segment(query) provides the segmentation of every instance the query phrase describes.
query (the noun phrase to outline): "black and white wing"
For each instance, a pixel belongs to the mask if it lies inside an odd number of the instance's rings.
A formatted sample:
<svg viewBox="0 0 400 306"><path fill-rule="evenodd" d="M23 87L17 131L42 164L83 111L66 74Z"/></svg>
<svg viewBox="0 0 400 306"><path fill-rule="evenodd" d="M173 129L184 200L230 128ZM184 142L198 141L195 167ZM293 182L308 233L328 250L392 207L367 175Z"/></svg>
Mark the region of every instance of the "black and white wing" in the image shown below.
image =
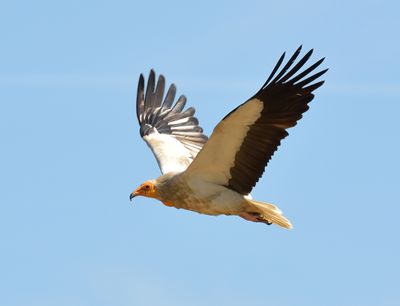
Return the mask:
<svg viewBox="0 0 400 306"><path fill-rule="evenodd" d="M248 195L263 173L266 166L282 140L288 135L287 129L296 125L297 121L302 118L302 114L309 109L308 103L314 98L313 91L322 85L323 81L312 83L327 71L326 69L316 73L313 71L322 63L323 58L302 71L313 50L311 50L295 64L294 63L301 50L301 46L283 67L278 71L283 61L285 53L282 55L266 82L257 93L226 116L215 128L210 138L193 162L186 171L187 176L197 177L203 180L225 186L244 195Z"/></svg>
<svg viewBox="0 0 400 306"><path fill-rule="evenodd" d="M154 153L162 173L175 172L180 172L185 170L196 156L208 138L203 134L203 130L199 125L198 119L194 116L195 110L192 106L183 111L186 103L186 97L181 95L174 105L176 86L172 83L164 98L165 83L165 79L163 75L159 76L157 83L155 81L156 78L155 73L152 69L150 72L146 90L144 84L145 82L142 73L139 79L137 93L137 116L140 127L140 135Z"/></svg>

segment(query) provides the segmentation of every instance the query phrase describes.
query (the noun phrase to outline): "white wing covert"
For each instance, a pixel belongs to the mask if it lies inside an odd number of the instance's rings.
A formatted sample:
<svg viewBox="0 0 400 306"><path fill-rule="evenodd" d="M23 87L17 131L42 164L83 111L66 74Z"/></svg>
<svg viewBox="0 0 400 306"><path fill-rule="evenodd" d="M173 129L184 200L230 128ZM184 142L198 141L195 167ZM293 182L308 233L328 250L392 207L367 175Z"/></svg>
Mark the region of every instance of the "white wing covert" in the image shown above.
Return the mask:
<svg viewBox="0 0 400 306"><path fill-rule="evenodd" d="M313 91L322 85L324 81L313 82L325 73L327 69L315 73L314 71L324 60L323 58L302 71L312 54L312 49L295 64L294 64L301 50L300 46L286 64L278 71L284 59L285 53L281 56L269 77L262 87L255 95L228 114L215 128L209 140L193 162L186 171L187 176L196 177L206 181L225 186L243 195L248 195L263 173L266 166L283 139L288 135L287 129L295 126L302 116L309 108L308 104L314 97Z"/></svg>
<svg viewBox="0 0 400 306"><path fill-rule="evenodd" d="M162 173L175 172L179 172L183 171L188 167L207 140L207 136L203 134L203 130L199 125L198 119L194 116L195 110L192 106L183 111L186 103L186 97L181 95L174 105L176 86L172 83L164 98L165 84L165 79L163 75L160 75L156 85L155 78L156 80L155 72L151 69L145 92L144 79L142 73L139 78L137 93L137 116L140 127L140 135L150 148L155 156Z"/></svg>

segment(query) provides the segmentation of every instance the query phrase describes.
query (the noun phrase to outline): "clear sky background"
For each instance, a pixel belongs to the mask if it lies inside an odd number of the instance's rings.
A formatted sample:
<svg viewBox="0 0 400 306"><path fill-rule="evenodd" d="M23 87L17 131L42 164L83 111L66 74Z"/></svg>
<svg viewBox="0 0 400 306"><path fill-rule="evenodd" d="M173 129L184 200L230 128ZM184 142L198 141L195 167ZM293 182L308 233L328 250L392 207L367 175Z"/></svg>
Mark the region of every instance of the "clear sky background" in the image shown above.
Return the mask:
<svg viewBox="0 0 400 306"><path fill-rule="evenodd" d="M400 211L399 155L400 69L400 7L397 1L200 1L190 3L186 1L2 1L0 7L0 167L0 304L6 306L109 306L263 305L280 306L400 306L400 246L398 222ZM202 125L208 134L225 114L252 95L263 83L283 51L293 52L301 43L306 50L315 48L314 61L325 56L326 84L318 90L309 110L299 125L292 129L252 193L254 198L277 204L294 224L293 231L248 222L236 217L211 217L166 207L154 200L139 198L130 204L129 193L143 181L158 176L159 170L154 158L139 136L135 112L135 91L139 74L153 68L178 86L178 93L188 96L188 104L195 106Z"/></svg>

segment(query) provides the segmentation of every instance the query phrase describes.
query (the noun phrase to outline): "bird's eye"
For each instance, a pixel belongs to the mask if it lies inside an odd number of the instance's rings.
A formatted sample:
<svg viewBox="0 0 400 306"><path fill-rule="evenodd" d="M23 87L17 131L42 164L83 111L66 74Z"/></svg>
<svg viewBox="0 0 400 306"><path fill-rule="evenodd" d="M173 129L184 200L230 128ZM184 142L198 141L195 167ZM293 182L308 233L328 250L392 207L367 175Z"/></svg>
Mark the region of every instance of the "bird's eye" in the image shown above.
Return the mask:
<svg viewBox="0 0 400 306"><path fill-rule="evenodd" d="M148 189L151 187L148 185L146 185L145 188Z"/></svg>

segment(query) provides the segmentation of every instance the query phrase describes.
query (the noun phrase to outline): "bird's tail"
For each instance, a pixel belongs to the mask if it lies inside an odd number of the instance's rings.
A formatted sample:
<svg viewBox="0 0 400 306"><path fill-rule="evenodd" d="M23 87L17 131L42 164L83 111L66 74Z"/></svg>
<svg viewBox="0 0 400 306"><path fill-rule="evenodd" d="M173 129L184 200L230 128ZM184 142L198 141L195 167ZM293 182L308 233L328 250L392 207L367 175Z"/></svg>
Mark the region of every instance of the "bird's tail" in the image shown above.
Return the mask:
<svg viewBox="0 0 400 306"><path fill-rule="evenodd" d="M250 206L249 208L249 212L255 219L250 221L263 222L269 224L274 223L278 225L287 229L291 229L292 225L290 221L282 215L282 211L278 207L274 205L269 203L265 203L247 199Z"/></svg>

